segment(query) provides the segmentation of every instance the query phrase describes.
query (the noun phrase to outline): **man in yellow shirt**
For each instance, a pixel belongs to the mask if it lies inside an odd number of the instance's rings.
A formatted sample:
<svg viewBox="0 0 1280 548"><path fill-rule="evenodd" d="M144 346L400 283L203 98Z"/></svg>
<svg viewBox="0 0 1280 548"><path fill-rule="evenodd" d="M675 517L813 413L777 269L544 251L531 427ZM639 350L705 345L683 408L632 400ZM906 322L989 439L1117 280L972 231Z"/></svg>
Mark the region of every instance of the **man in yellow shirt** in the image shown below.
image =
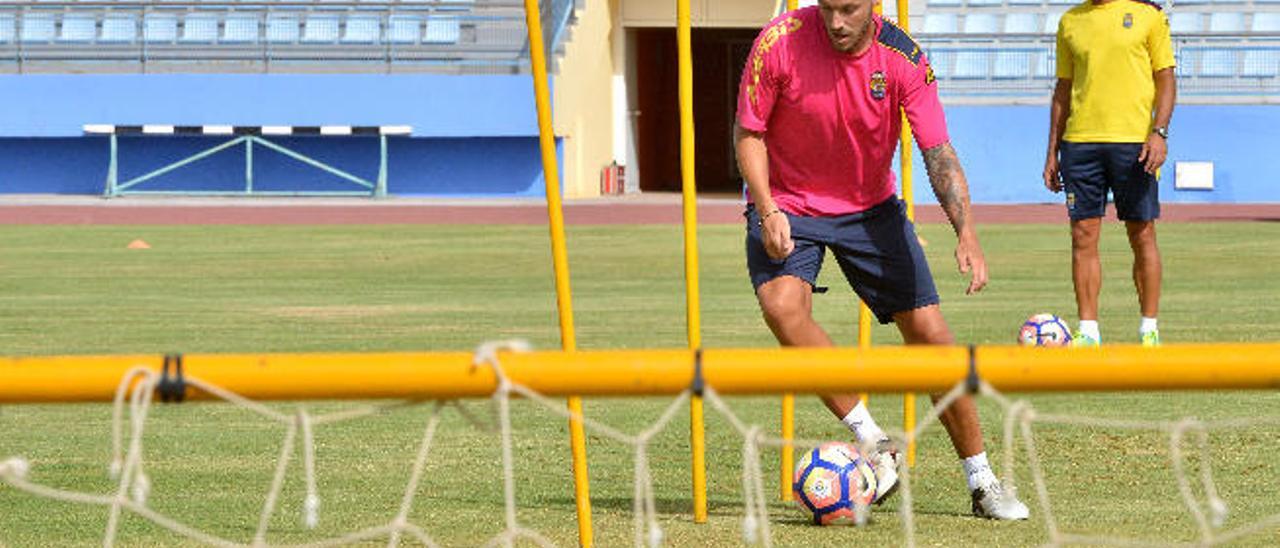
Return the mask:
<svg viewBox="0 0 1280 548"><path fill-rule="evenodd" d="M1046 187L1055 193L1066 189L1066 203L1071 223L1073 248L1072 273L1080 323L1072 342L1079 346L1096 346L1102 342L1098 325L1098 301L1102 275L1098 251L1099 235L1109 190L1113 196L1118 218L1124 221L1134 255L1133 274L1142 316L1138 334L1144 346L1159 345L1157 323L1162 267L1156 239L1155 222L1159 215L1157 172L1167 157L1168 128L1176 97L1173 55L1168 21L1158 4L1141 0L1088 0L1063 14L1057 32L1057 82L1052 101L1047 154L1043 176Z"/></svg>

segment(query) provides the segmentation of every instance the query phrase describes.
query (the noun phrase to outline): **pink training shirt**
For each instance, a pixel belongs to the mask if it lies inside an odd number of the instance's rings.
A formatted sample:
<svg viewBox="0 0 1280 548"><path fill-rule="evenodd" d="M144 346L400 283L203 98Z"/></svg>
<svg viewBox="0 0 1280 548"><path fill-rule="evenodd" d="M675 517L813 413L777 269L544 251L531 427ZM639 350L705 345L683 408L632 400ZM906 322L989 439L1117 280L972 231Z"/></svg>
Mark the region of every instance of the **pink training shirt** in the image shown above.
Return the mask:
<svg viewBox="0 0 1280 548"><path fill-rule="evenodd" d="M789 213L810 216L833 216L860 212L880 203L897 193L891 166L901 131L900 106L905 110L917 143L923 151L949 141L933 72L918 45L898 26L873 14L874 38L871 48L856 56L837 52L829 41L819 8L815 6L780 15L759 34L745 68L739 91L737 117L740 127L763 134L768 150L770 191L779 208Z"/></svg>

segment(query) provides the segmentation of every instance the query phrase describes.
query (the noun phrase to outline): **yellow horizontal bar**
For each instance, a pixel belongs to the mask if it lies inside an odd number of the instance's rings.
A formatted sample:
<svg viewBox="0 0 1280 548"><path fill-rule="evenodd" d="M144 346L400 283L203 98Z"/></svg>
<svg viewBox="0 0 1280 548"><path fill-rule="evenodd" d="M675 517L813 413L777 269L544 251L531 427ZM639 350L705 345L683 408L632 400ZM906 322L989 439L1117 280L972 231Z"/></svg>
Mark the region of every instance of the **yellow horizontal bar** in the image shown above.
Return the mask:
<svg viewBox="0 0 1280 548"><path fill-rule="evenodd" d="M1011 347L981 347L975 353L979 376L1000 390L1009 392L1216 389L1280 389L1280 344L1169 345L1156 349L1115 345L1099 349L1046 349ZM490 367L473 365L471 353L260 354L248 355L193 354L184 356L184 373L254 400L463 398L489 396L496 390L497 378ZM706 383L722 394L743 394L875 392L943 392L968 375L969 351L962 347L895 347L863 349L734 349L704 350L702 368ZM677 394L691 385L694 367L693 350L653 350L502 353L499 360L510 379L548 396L600 396ZM140 365L159 372L164 358L158 355L0 358L0 403L109 401L125 372Z"/></svg>

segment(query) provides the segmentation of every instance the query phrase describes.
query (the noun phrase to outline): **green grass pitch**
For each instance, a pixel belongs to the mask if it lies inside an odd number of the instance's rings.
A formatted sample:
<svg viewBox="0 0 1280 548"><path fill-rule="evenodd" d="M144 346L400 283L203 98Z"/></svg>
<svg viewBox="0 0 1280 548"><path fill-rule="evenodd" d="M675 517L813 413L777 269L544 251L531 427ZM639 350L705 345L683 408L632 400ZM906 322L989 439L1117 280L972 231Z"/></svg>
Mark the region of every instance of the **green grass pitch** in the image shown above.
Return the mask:
<svg viewBox="0 0 1280 548"><path fill-rule="evenodd" d="M551 258L545 226L130 227L0 226L0 354L27 355L187 352L466 351L487 340L524 337L540 349L559 347ZM227 405L201 403L153 408L146 439L153 508L204 531L240 542L251 542L284 429ZM1168 462L1167 435L1040 425L1036 437L1048 474L1055 518L1060 529L1163 543L1196 541L1198 529L1181 502ZM1280 223L1161 224L1165 279L1160 328L1165 342L1274 342L1279 323ZM681 347L686 345L682 246L679 226L572 226L568 238L578 344L583 349ZM948 321L962 343L1011 343L1022 320L1034 312L1055 312L1075 324L1067 228L1058 224L981 226L992 282L983 294L966 297L952 258L954 238L942 224L921 227ZM428 409L410 408L316 430L321 518L317 531L302 527L303 481L293 468L267 539L273 543L306 542L389 522L396 511ZM495 437L448 413L410 519L444 545L478 545L502 529L501 453ZM741 440L708 406L709 524L691 523L686 413L682 412L651 449L659 518L670 546L737 545L742 541ZM110 407L103 405L0 406L0 459L20 454L32 462L31 480L61 488L108 493ZM1034 517L1025 523L994 523L971 518L963 478L945 435L935 427L922 440L913 483L918 541L924 545L1033 545L1048 538L1023 455L1016 476ZM577 543L565 421L525 401L514 402L520 521L565 546ZM746 280L740 226L700 227L703 342L709 347L773 347ZM1280 398L1273 392L1036 395L1030 399L1040 411L1148 420L1280 416ZM1232 512L1225 525L1236 528L1280 512L1273 490L1280 481L1280 428L1253 428L1213 434L1215 476ZM39 500L0 485L0 543L9 547L100 544L107 509ZM617 546L631 543L631 451L597 435L588 435L596 545ZM775 545L902 544L898 499L877 510L868 529L809 526L791 505L777 501L776 451L763 452ZM1105 343L1136 343L1137 307L1130 276L1130 253L1119 224L1108 222L1102 245L1104 279L1101 318ZM822 281L834 291L815 298L816 316L841 345L855 343L855 300L830 260ZM587 399L586 413L623 430L636 433L656 419L668 399ZM812 397L798 397L797 435L817 439L845 439L847 434ZM132 546L190 544L139 518L125 517L119 543ZM777 431L778 397L730 399L740 416ZM983 400L981 410L993 462L1000 464L1000 408ZM885 395L870 400L881 424L900 427L901 397ZM1244 545L1280 544L1280 528L1272 525L1241 540ZM276 405L287 411L304 404L314 412L347 408L349 403L305 402ZM874 344L898 344L894 328L876 327ZM489 401L465 402L476 415L492 417ZM149 251L124 249L136 237L151 243ZM778 364L804 376L804 364Z"/></svg>

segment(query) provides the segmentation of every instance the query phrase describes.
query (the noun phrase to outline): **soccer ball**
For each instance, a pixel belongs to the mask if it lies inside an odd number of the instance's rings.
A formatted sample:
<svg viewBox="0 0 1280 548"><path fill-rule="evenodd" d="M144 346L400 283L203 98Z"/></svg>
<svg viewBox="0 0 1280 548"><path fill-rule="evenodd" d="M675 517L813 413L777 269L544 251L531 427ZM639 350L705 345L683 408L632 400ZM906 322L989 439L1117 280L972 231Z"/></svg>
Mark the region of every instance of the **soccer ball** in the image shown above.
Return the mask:
<svg viewBox="0 0 1280 548"><path fill-rule="evenodd" d="M1040 313L1032 316L1023 323L1019 331L1018 340L1019 344L1023 346L1062 347L1068 345L1072 338L1068 328L1063 320L1055 315L1047 313Z"/></svg>
<svg viewBox="0 0 1280 548"><path fill-rule="evenodd" d="M806 453L799 461L794 475L793 493L801 508L811 514L814 523L818 525L828 525L840 523L861 524L865 519L868 507L874 499L877 486L877 479L869 462L853 444L842 442L827 442Z"/></svg>

